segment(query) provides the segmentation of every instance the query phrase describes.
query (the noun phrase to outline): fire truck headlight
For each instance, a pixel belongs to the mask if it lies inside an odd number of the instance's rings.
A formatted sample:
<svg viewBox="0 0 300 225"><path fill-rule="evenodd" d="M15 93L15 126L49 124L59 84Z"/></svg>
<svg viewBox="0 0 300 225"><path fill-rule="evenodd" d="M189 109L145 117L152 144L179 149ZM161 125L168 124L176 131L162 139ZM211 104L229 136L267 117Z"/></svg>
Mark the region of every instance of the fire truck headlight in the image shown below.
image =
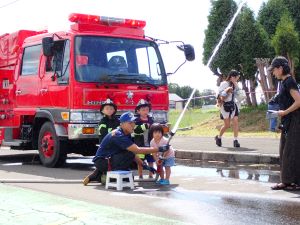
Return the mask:
<svg viewBox="0 0 300 225"><path fill-rule="evenodd" d="M83 115L83 120L86 121L96 121L101 120L101 115L100 113L90 112L84 112Z"/></svg>
<svg viewBox="0 0 300 225"><path fill-rule="evenodd" d="M159 112L153 112L152 114L154 122L162 123L166 123L168 120L168 116L167 112L161 111L157 111Z"/></svg>
<svg viewBox="0 0 300 225"><path fill-rule="evenodd" d="M80 112L71 112L70 120L73 121L82 121L82 113Z"/></svg>

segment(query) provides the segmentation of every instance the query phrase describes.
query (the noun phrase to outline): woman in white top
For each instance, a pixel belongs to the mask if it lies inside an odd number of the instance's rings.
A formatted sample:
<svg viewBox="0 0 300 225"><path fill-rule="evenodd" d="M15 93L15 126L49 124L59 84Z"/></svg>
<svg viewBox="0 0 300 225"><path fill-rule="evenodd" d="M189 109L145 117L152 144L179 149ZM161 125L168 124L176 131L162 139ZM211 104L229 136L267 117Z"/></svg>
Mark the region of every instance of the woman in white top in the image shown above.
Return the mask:
<svg viewBox="0 0 300 225"><path fill-rule="evenodd" d="M225 81L223 81L220 85L218 93L219 104L220 108L220 116L224 123L220 130L219 135L215 136L216 145L220 147L222 146L222 136L227 129L230 128L230 122L232 119L233 125L234 139L233 143L233 147L240 147L240 145L238 141L238 121L239 109L236 103L236 98L238 94L239 88L237 83L240 76L238 71L234 70L231 70Z"/></svg>

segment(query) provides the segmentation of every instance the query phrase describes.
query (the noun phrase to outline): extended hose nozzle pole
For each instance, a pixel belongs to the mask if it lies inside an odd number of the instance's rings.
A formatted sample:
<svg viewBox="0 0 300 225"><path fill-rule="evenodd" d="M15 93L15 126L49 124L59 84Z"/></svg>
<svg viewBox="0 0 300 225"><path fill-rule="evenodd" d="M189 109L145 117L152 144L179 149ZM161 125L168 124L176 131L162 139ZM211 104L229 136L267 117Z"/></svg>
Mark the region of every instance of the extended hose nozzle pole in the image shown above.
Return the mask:
<svg viewBox="0 0 300 225"><path fill-rule="evenodd" d="M170 136L168 140L167 144L169 144L172 138L175 134L181 121L184 114L188 106L196 91L196 88L194 88L184 108L176 122L174 127L169 134Z"/></svg>

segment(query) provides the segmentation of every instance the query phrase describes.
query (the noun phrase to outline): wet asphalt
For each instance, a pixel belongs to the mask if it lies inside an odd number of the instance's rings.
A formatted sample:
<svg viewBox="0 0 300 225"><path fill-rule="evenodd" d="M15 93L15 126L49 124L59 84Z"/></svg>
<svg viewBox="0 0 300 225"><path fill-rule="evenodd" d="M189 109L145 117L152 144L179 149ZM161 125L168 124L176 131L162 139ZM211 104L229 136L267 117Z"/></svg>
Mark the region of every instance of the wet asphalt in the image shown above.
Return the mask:
<svg viewBox="0 0 300 225"><path fill-rule="evenodd" d="M117 218L117 224L300 224L300 193L291 191L271 191L270 186L279 181L279 165L264 163L257 164L256 162L233 162L227 160L176 159L177 164L172 170L171 185L167 187L158 186L152 182L135 182L135 189L132 191L127 189L121 192L112 189L106 190L102 185L94 183L85 187L81 184L81 179L93 169L91 157L84 157L72 154L68 157L67 164L63 168L45 168L40 165L36 152L0 151L0 188L4 194L0 194L0 201L7 204L0 204L0 224L17 224L23 218L23 221L29 221L30 224L115 224ZM191 145L185 145L186 151L193 152L193 146L198 146L200 149L206 141L208 147L205 151L210 152L213 157L215 150L207 150L208 148L215 148L209 144L214 143L209 139L189 139ZM216 151L223 151L229 154L237 153L236 150L227 149L231 147L218 148ZM45 183L22 183L22 180L31 180L50 181ZM173 146L180 146L181 140L174 138ZM57 204L58 199L61 207L56 208L53 205ZM5 182L12 179L19 182L14 183ZM277 144L276 141L271 141L273 145ZM30 200L30 206L25 202ZM51 217L44 217L50 213ZM28 199L24 199L24 196L28 196ZM248 142L240 140L245 144Z"/></svg>

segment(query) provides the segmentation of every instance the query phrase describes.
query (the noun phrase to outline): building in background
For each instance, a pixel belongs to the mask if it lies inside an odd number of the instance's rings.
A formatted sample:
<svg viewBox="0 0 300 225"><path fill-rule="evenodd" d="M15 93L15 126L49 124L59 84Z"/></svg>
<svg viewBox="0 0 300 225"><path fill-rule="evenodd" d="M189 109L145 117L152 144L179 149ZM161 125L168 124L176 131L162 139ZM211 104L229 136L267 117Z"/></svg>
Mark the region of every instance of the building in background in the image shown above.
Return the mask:
<svg viewBox="0 0 300 225"><path fill-rule="evenodd" d="M174 93L169 93L169 108L171 109L182 110L184 106L184 99L181 98L181 97Z"/></svg>

